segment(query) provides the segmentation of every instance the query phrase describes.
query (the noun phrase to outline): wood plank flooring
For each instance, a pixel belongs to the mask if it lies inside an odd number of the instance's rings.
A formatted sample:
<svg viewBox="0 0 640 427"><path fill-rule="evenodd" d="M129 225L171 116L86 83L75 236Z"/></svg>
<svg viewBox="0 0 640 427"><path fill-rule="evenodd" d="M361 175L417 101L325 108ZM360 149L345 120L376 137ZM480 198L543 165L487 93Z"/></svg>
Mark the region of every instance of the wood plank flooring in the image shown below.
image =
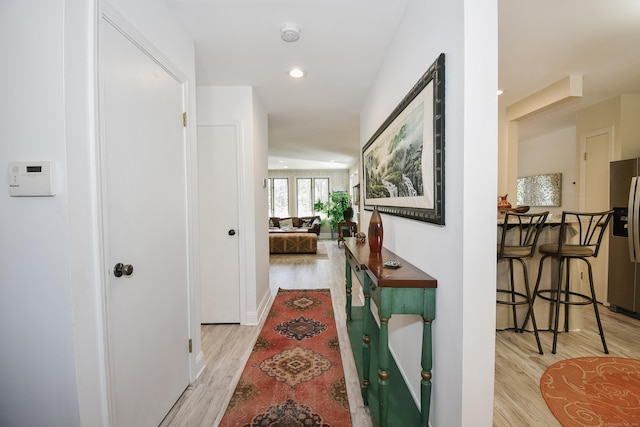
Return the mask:
<svg viewBox="0 0 640 427"><path fill-rule="evenodd" d="M513 331L501 331L496 333L496 352L494 406L494 426L540 426L551 427L560 425L548 408L540 392L539 381L544 371L553 364L561 360L578 357L595 356L605 356L599 336L594 313L588 305L582 308L584 330L558 334L557 354L551 354L553 333L540 331L540 337L544 355L538 354L533 332L520 334ZM612 312L606 307L600 306L599 310L610 357L640 358L640 320L621 314Z"/></svg>
<svg viewBox="0 0 640 427"><path fill-rule="evenodd" d="M592 311L584 310L585 331L560 334L557 355L551 355L551 333L541 332L544 355L538 355L532 333L517 334L511 331L496 332L496 368L495 377L494 426L560 426L548 409L539 391L539 379L546 368L557 361L568 358L603 354ZM262 326L216 325L203 325L202 330L202 344L206 367L196 382L188 387L162 423L161 427L214 427L219 423L259 332ZM278 288L331 288L353 422L354 427L372 427L367 408L363 405L355 365L348 340L345 323L344 270L344 252L334 241L321 240L317 244L326 246L328 258L324 259L311 256L284 256L270 257L270 286L274 295ZM640 321L602 308L601 313L610 356L640 358Z"/></svg>

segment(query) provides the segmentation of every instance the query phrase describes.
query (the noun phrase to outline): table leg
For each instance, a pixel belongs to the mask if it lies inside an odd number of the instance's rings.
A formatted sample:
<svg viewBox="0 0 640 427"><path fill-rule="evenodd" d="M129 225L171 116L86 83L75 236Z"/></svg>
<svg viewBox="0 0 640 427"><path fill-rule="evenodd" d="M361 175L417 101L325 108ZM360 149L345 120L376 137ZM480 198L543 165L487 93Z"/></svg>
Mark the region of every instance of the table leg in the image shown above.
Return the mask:
<svg viewBox="0 0 640 427"><path fill-rule="evenodd" d="M346 260L345 273L346 295L346 320L348 321L352 320L352 271L348 259Z"/></svg>
<svg viewBox="0 0 640 427"><path fill-rule="evenodd" d="M371 316L370 309L370 297L369 293L365 291L364 296L364 307L363 330L363 334L362 338L363 344L363 380L361 386L362 395L364 404L368 406L368 393L370 382L369 383L370 363L370 320ZM365 277L365 282L368 280Z"/></svg>
<svg viewBox="0 0 640 427"><path fill-rule="evenodd" d="M390 354L388 346L388 323L389 319L380 317L380 328L379 337L380 337L378 369L379 399L379 411L380 427L386 427L388 424L388 408L389 386L389 360Z"/></svg>
<svg viewBox="0 0 640 427"><path fill-rule="evenodd" d="M421 363L422 367L421 378L421 427L428 427L429 423L431 388L432 369L431 330L432 319L428 319L424 318L423 328L422 349Z"/></svg>

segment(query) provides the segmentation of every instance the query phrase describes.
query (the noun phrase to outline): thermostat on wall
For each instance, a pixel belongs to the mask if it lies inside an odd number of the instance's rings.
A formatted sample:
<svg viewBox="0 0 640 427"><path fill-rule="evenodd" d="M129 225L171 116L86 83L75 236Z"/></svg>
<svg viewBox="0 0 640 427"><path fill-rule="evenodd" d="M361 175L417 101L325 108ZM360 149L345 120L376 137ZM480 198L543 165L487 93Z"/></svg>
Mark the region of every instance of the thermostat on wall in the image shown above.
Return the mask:
<svg viewBox="0 0 640 427"><path fill-rule="evenodd" d="M9 196L55 196L55 165L53 161L34 161L30 162L9 162L8 174Z"/></svg>

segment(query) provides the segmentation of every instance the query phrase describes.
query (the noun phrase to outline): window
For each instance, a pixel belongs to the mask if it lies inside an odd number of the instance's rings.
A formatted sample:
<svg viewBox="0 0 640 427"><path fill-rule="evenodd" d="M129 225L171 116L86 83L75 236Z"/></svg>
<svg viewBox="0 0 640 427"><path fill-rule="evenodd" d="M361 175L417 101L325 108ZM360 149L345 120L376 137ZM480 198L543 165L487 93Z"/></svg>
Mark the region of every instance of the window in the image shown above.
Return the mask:
<svg viewBox="0 0 640 427"><path fill-rule="evenodd" d="M268 181L268 193L269 215L273 217L289 217L289 205L288 182L288 178L270 178Z"/></svg>
<svg viewBox="0 0 640 427"><path fill-rule="evenodd" d="M272 198L272 179L268 177L267 182L267 188L268 208L268 215L273 218L273 210L272 205L273 207Z"/></svg>
<svg viewBox="0 0 640 427"><path fill-rule="evenodd" d="M329 178L297 178L297 216L309 216L317 214L313 209L314 203L319 200L323 202L327 202L329 197Z"/></svg>
<svg viewBox="0 0 640 427"><path fill-rule="evenodd" d="M314 180L314 199L313 197L314 202L319 200L325 203L329 201L329 178L318 178Z"/></svg>
<svg viewBox="0 0 640 427"><path fill-rule="evenodd" d="M297 178L297 212L298 216L311 216L313 212L313 205L312 188L311 186L312 182L312 178Z"/></svg>

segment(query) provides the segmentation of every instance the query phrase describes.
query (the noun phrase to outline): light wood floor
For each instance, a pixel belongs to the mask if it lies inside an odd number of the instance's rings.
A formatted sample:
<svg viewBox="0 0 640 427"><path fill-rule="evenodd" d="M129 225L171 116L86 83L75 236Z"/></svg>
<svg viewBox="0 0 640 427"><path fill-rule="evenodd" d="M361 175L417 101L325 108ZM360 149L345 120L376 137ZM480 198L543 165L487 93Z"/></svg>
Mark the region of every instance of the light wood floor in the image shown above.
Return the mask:
<svg viewBox="0 0 640 427"><path fill-rule="evenodd" d="M585 331L560 334L557 355L551 355L551 334L547 332L540 333L545 355L538 355L533 334L529 333L520 334L509 331L496 332L496 360L494 414L494 426L560 426L548 409L539 391L539 379L546 368L557 361L569 358L603 354L593 315L585 308ZM189 386L162 423L161 427L190 426L216 426L221 418L260 330L260 326L253 327L234 325L203 325L202 330L202 343L206 368L195 383ZM362 402L356 370L346 332L344 308L344 256L342 248L338 248L335 241L318 241L327 248L328 259L320 259L310 256L280 256L271 258L270 271L270 287L274 293L279 288L331 288L332 294L354 427L372 427L368 411ZM602 308L601 313L610 356L640 358L640 321Z"/></svg>
<svg viewBox="0 0 640 427"><path fill-rule="evenodd" d="M546 369L556 362L570 358L592 356L605 356L599 335L593 310L586 306L582 308L584 318L584 330L558 334L557 354L551 354L553 333L549 332L539 332L544 354L538 354L533 332L521 334L510 331L501 331L496 333L495 392L494 395L494 426L540 426L551 427L560 425L548 408L540 392L539 385L540 378ZM640 358L640 320L617 313L611 312L608 308L600 306L599 311L610 357Z"/></svg>

